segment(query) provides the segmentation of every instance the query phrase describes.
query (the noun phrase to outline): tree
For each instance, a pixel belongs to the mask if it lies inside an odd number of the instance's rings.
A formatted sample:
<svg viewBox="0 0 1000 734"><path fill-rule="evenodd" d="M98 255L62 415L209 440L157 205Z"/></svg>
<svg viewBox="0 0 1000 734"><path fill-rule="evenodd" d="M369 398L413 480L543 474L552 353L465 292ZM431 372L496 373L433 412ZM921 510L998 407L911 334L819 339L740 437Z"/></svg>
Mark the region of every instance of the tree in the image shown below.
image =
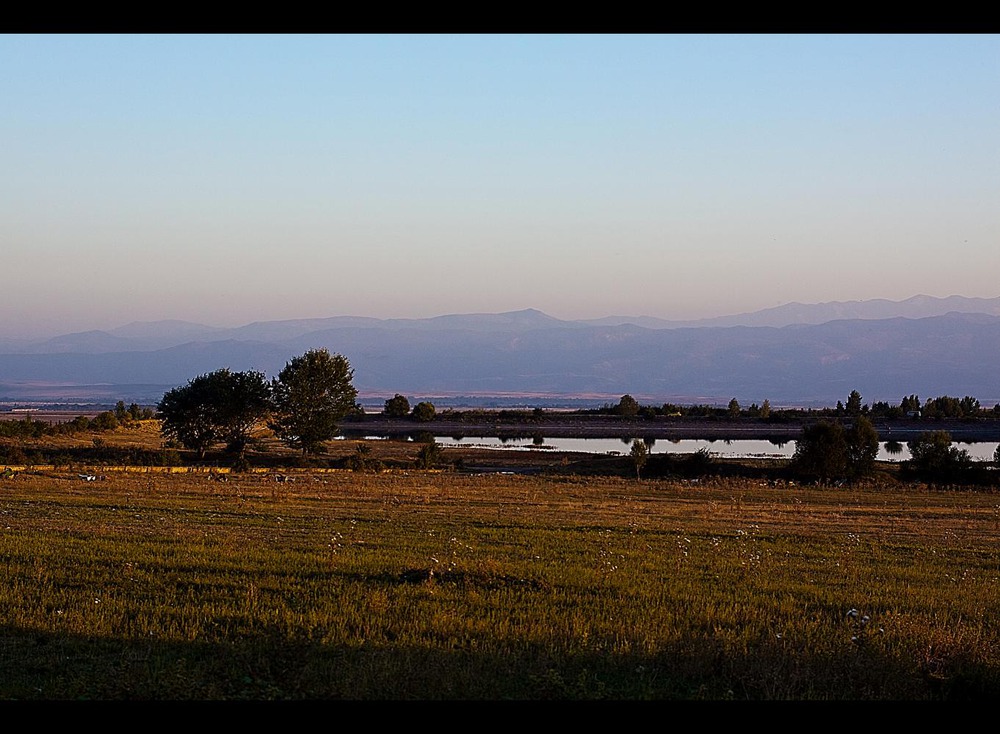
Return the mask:
<svg viewBox="0 0 1000 734"><path fill-rule="evenodd" d="M824 421L806 427L797 443L792 464L801 472L824 481L842 478L854 480L873 475L875 469L879 446L879 436L871 421L863 416L858 416L849 430L845 430L841 424Z"/></svg>
<svg viewBox="0 0 1000 734"><path fill-rule="evenodd" d="M410 412L410 405L408 399L404 396L397 393L394 397L386 400L384 407L384 414L390 418L405 418Z"/></svg>
<svg viewBox="0 0 1000 734"><path fill-rule="evenodd" d="M972 459L967 450L958 448L952 445L952 437L946 430L923 432L907 443L911 457L909 466L925 479L934 480L951 480L971 467Z"/></svg>
<svg viewBox="0 0 1000 734"><path fill-rule="evenodd" d="M961 401L957 398L947 395L929 399L925 403L923 413L927 418L952 418L961 417L963 413Z"/></svg>
<svg viewBox="0 0 1000 734"><path fill-rule="evenodd" d="M108 431L113 430L119 426L119 422L115 415L115 413L111 411L104 411L97 415L91 422L91 427L97 430Z"/></svg>
<svg viewBox="0 0 1000 734"><path fill-rule="evenodd" d="M640 408L639 404L631 395L627 394L621 397L619 402L613 411L617 414L626 417L634 417L638 415Z"/></svg>
<svg viewBox="0 0 1000 734"><path fill-rule="evenodd" d="M641 478L640 476L641 470L648 461L649 453L649 447L643 440L635 439L631 445L630 456L635 466L636 470L637 480Z"/></svg>
<svg viewBox="0 0 1000 734"><path fill-rule="evenodd" d="M429 422L434 419L436 412L435 408L433 404L425 401L426 402L420 402L412 409L412 417L419 422Z"/></svg>
<svg viewBox="0 0 1000 734"><path fill-rule="evenodd" d="M921 403L918 395L913 394L909 396L904 396L900 404L900 410L903 416L908 416L911 414L919 414L921 407Z"/></svg>
<svg viewBox="0 0 1000 734"><path fill-rule="evenodd" d="M245 451L252 437L252 431L270 410L270 385L261 372L232 372L226 368L191 379L187 385L166 392L157 407L162 419L161 431L165 437L179 441L185 447L197 452L199 459L203 459L208 449L219 441L226 442L228 450L237 455L238 464L244 460Z"/></svg>
<svg viewBox="0 0 1000 734"><path fill-rule="evenodd" d="M222 389L218 397L216 413L220 428L220 436L227 446L227 450L236 456L238 466L243 463L246 449L251 442L253 429L271 412L271 386L262 372L253 371L241 372L231 372L226 368L224 378L220 383Z"/></svg>
<svg viewBox="0 0 1000 734"><path fill-rule="evenodd" d="M960 402L960 407L963 417L973 417L981 413L982 407L978 399L971 396L964 396Z"/></svg>
<svg viewBox="0 0 1000 734"><path fill-rule="evenodd" d="M862 411L862 396L857 390L853 390L849 395L845 409L847 415L854 417L861 415Z"/></svg>
<svg viewBox="0 0 1000 734"><path fill-rule="evenodd" d="M853 479L870 476L874 473L879 449L879 435L870 420L863 416L858 416L855 420L853 426L846 433L848 469L848 475Z"/></svg>
<svg viewBox="0 0 1000 734"><path fill-rule="evenodd" d="M325 349L315 349L291 360L272 383L273 405L273 416L269 425L278 437L289 446L301 450L304 455L322 453L324 443L336 435L339 422L354 408L357 392L352 384L353 372L346 358L338 354L332 355Z"/></svg>
<svg viewBox="0 0 1000 734"><path fill-rule="evenodd" d="M845 476L847 470L848 454L848 445L843 427L838 423L823 421L804 427L801 435L797 442L792 463L799 472L825 481Z"/></svg>
<svg viewBox="0 0 1000 734"><path fill-rule="evenodd" d="M902 409L898 406L891 405L885 401L874 401L871 405L869 412L870 416L894 419L898 419L904 415Z"/></svg>
<svg viewBox="0 0 1000 734"><path fill-rule="evenodd" d="M762 419L769 419L771 412L771 408L769 400L765 399L762 404L760 409L759 416Z"/></svg>
<svg viewBox="0 0 1000 734"><path fill-rule="evenodd" d="M224 375L221 371L201 375L189 381L186 386L178 387L166 392L157 407L161 418L161 433L167 438L177 441L186 448L197 452L198 459L203 461L208 449L220 439L220 427L217 415L217 398Z"/></svg>
<svg viewBox="0 0 1000 734"><path fill-rule="evenodd" d="M741 411L741 406L736 398L732 398L728 405L727 412L729 417L734 419L740 417Z"/></svg>

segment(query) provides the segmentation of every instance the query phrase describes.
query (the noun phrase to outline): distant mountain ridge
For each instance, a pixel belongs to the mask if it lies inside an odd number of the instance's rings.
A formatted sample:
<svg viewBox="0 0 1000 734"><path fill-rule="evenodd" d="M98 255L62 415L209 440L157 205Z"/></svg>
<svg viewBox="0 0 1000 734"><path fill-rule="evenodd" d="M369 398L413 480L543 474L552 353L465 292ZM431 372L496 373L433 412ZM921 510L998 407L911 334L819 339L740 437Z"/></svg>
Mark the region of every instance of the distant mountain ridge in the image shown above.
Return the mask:
<svg viewBox="0 0 1000 734"><path fill-rule="evenodd" d="M1000 298L974 298L955 295L943 298L918 295L902 301L880 299L809 304L793 303L743 314L690 320L670 320L647 316L612 316L596 319L560 320L535 309L496 313L454 314L412 319L348 316L255 322L239 327L225 328L174 320L135 322L106 331L95 330L68 334L42 340L0 340L0 354L107 353L118 351L150 351L197 341L249 340L254 341L281 341L335 328L418 329L428 330L463 329L478 331L555 327L578 327L634 325L652 329L743 326L780 327L798 324L820 324L836 320L853 319L923 318L951 313L976 313L1000 316Z"/></svg>
<svg viewBox="0 0 1000 734"><path fill-rule="evenodd" d="M923 318L951 313L979 313L1000 316L1000 298L974 298L954 295L942 298L921 295L917 295L902 301L879 299L856 301L838 301L814 304L790 303L749 313L692 320L668 320L645 316L635 317L607 317L586 322L596 325L617 325L623 323L632 323L649 328L673 328L715 326L758 326L781 327L796 324L820 324L835 320L854 319L866 320L896 318Z"/></svg>
<svg viewBox="0 0 1000 734"><path fill-rule="evenodd" d="M621 317L593 320L559 320L533 308L497 314L454 314L425 319L381 319L354 316L258 322L235 328L220 328L179 321L137 322L112 330L69 334L37 342L0 345L0 401L29 393L37 400L48 384L61 395L80 386L117 385L139 385L152 397L199 374L223 367L260 370L274 377L291 357L320 346L347 356L355 370L355 386L364 394L488 394L633 395L651 402L724 402L734 396L742 402L833 404L857 388L867 400L882 399L898 402L904 394L974 396L986 404L1000 399L1000 299L915 297L898 303L884 300L785 306L731 317L684 322Z"/></svg>

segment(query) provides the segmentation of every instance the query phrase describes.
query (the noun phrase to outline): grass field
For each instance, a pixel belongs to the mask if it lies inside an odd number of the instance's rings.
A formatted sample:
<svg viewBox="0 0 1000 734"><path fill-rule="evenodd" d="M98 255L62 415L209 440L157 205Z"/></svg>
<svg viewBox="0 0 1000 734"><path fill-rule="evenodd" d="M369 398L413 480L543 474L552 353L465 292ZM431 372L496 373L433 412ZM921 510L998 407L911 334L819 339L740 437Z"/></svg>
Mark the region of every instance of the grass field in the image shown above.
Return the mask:
<svg viewBox="0 0 1000 734"><path fill-rule="evenodd" d="M205 473L103 472L103 480L82 481L78 471L53 469L0 479L0 699L200 700L371 699L962 700L991 699L1000 694L1000 499L993 493L906 485L816 488L737 478L652 480L600 477L426 472L293 471L283 483L270 473L232 475L222 482Z"/></svg>

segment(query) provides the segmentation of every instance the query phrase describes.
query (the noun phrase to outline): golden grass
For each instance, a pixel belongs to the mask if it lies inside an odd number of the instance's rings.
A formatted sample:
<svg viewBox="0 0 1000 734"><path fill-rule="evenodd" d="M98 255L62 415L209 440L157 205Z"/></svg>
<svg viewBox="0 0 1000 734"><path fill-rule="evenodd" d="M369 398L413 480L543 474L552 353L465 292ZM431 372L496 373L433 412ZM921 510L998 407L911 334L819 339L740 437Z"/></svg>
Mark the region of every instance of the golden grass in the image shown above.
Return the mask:
<svg viewBox="0 0 1000 734"><path fill-rule="evenodd" d="M294 471L280 484L272 473L230 475L224 483L204 474L106 472L103 480L84 482L73 472L50 470L0 481L0 609L0 698L290 699L295 698L594 698L897 699L988 698L1000 692L1000 500L987 492L874 487L824 489L733 479L694 482L401 471L374 473Z"/></svg>

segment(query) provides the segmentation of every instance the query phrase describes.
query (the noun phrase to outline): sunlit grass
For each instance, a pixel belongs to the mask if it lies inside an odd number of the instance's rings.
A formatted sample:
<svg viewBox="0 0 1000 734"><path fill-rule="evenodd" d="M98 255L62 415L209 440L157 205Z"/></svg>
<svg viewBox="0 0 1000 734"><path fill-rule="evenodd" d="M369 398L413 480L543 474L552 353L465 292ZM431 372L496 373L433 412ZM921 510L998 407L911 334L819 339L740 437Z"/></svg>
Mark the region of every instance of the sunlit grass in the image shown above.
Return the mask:
<svg viewBox="0 0 1000 734"><path fill-rule="evenodd" d="M237 475L224 484L199 475L109 473L105 481L81 483L75 474L23 475L0 484L0 696L7 698L291 699L296 698L936 699L993 697L1000 692L1000 499L984 492L773 487L746 480L683 482L411 472L301 474L295 484L278 486L265 475Z"/></svg>

